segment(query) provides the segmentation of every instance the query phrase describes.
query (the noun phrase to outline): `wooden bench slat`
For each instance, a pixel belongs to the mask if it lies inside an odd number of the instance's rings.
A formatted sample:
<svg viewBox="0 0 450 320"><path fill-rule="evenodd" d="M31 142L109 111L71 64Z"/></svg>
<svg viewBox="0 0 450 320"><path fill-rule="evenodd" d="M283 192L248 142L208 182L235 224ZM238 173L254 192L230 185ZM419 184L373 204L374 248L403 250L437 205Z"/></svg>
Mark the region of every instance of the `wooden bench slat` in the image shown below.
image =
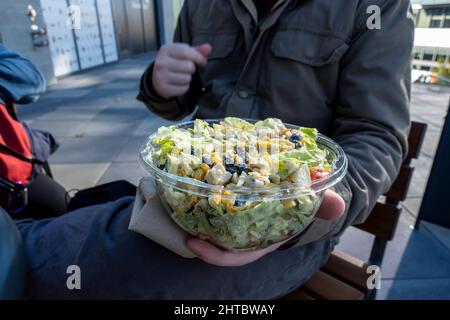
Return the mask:
<svg viewBox="0 0 450 320"><path fill-rule="evenodd" d="M409 148L408 149L408 155L407 157L411 159L416 159L419 157L427 126L425 123L413 122L412 121L411 128L408 139Z"/></svg>
<svg viewBox="0 0 450 320"><path fill-rule="evenodd" d="M309 280L301 287L301 290L317 299L334 300L362 300L365 296L363 292L345 283L322 271L319 271Z"/></svg>
<svg viewBox="0 0 450 320"><path fill-rule="evenodd" d="M322 270L329 274L350 285L367 294L367 279L369 276L367 273L367 269L368 265L363 261L358 259L343 252L335 250L331 254L328 260L324 266L323 266Z"/></svg>
<svg viewBox="0 0 450 320"><path fill-rule="evenodd" d="M396 179L392 185L390 189L385 195L388 198L398 201L403 201L406 199L412 177L414 170L415 169L411 167L404 164L401 168L399 173Z"/></svg>
<svg viewBox="0 0 450 320"><path fill-rule="evenodd" d="M353 226L374 235L382 239L389 241L393 239L400 215L401 209L397 206L387 204L377 203L373 210L367 219L363 224Z"/></svg>
<svg viewBox="0 0 450 320"><path fill-rule="evenodd" d="M283 298L289 300L300 300L323 299L335 300L343 299L354 300L363 299L367 291L366 280L368 276L366 272L367 268L367 263L341 252L335 251L322 269L317 273L306 283L302 287ZM413 170L410 166L411 159L418 159L427 127L424 123L413 122L408 139L409 147L407 157L401 169L397 178L390 189L385 195L387 200L404 201L408 190ZM360 229L377 236L377 240L384 240L389 241L393 239L400 215L401 209L393 204L378 202L365 223L355 226Z"/></svg>
<svg viewBox="0 0 450 320"><path fill-rule="evenodd" d="M312 300L317 300L311 296L300 289L298 289L283 297L281 300L307 300L311 301Z"/></svg>

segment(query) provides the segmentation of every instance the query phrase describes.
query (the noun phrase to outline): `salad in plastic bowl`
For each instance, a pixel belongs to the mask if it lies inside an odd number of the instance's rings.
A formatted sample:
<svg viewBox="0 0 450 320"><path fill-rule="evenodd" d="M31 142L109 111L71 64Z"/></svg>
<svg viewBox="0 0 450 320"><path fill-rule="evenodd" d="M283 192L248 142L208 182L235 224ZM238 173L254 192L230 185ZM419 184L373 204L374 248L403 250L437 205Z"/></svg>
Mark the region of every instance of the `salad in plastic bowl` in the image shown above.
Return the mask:
<svg viewBox="0 0 450 320"><path fill-rule="evenodd" d="M154 178L161 199L174 221L187 232L229 250L256 250L296 236L312 222L321 202L324 191L339 182L347 172L347 160L343 151L334 141L318 133L316 129L306 128L285 124L279 119L270 118L260 121L228 117L220 120L197 120L162 128L148 138L142 147L140 158L142 166Z"/></svg>

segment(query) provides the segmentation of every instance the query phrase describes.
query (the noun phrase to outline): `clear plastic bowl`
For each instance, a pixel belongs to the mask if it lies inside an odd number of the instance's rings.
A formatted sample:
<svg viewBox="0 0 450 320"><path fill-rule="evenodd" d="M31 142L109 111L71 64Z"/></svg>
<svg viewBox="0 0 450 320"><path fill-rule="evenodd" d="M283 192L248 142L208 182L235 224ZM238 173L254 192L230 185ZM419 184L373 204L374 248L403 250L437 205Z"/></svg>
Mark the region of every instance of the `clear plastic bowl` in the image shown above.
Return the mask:
<svg viewBox="0 0 450 320"><path fill-rule="evenodd" d="M159 150L159 146L154 143L156 132L147 138L141 148L140 155L140 162L145 171L153 177L160 197L167 211L175 222L189 234L231 251L246 251L262 249L273 244L287 240L296 236L304 230L314 219L316 213L321 204L324 192L339 182L347 172L347 159L342 148L331 139L319 134L317 142L320 148L327 150L330 157L334 164L334 169L332 173L321 179L313 181L310 188L295 183L268 188L262 188L256 189L245 187L233 190L230 196L222 186L211 185L201 181L172 174L159 169L153 162L153 154ZM219 215L210 208L209 201L239 201L247 203L245 207L250 209ZM193 214L182 210L183 204L189 201L199 205L203 210L199 213ZM293 214L282 205L285 201L294 200L301 213ZM194 121L177 124L178 128L188 129L193 127ZM219 123L222 119L205 120L210 124ZM288 128L299 128L299 126L284 124ZM245 119L252 123L258 121Z"/></svg>

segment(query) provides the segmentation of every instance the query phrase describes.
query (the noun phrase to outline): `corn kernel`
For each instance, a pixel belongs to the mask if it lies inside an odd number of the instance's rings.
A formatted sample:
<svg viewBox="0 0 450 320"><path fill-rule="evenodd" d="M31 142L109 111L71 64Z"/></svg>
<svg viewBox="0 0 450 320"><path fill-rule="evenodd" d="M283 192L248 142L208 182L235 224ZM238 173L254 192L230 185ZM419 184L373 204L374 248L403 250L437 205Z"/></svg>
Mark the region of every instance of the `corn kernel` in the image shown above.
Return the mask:
<svg viewBox="0 0 450 320"><path fill-rule="evenodd" d="M220 204L221 202L221 196L219 195L212 195L214 196L210 196L209 201L210 205L212 205L216 206Z"/></svg>
<svg viewBox="0 0 450 320"><path fill-rule="evenodd" d="M296 204L295 200L291 200L293 199L289 200L283 200L282 203L285 209L290 209L296 206Z"/></svg>
<svg viewBox="0 0 450 320"><path fill-rule="evenodd" d="M178 175L183 177L186 176L186 173L184 168L179 168L177 172Z"/></svg>
<svg viewBox="0 0 450 320"><path fill-rule="evenodd" d="M232 206L233 207L228 207L227 209L229 213L236 213L242 210L242 209L238 207Z"/></svg>
<svg viewBox="0 0 450 320"><path fill-rule="evenodd" d="M201 168L197 170L196 171L194 174L193 178L198 180L203 181L206 174L205 170L202 169L204 168Z"/></svg>
<svg viewBox="0 0 450 320"><path fill-rule="evenodd" d="M212 153L211 154L211 158L214 164L222 164L223 162L222 158L218 156L218 154L214 152Z"/></svg>
<svg viewBox="0 0 450 320"><path fill-rule="evenodd" d="M186 203L186 210L190 209L197 201L198 203L198 197L194 195L190 196L189 195Z"/></svg>
<svg viewBox="0 0 450 320"><path fill-rule="evenodd" d="M205 164L202 164L201 169L205 171L205 173L209 171L210 169L210 168L207 164L203 163Z"/></svg>
<svg viewBox="0 0 450 320"><path fill-rule="evenodd" d="M293 150L295 147L296 146L292 143L288 141L282 141L280 144L280 152Z"/></svg>
<svg viewBox="0 0 450 320"><path fill-rule="evenodd" d="M235 199L233 197L234 193L230 191L227 190L223 192L223 195L227 197L228 198L222 198L222 202L228 209L233 208L235 201Z"/></svg>
<svg viewBox="0 0 450 320"><path fill-rule="evenodd" d="M257 143L260 149L270 149L271 145L271 142L267 141L258 141Z"/></svg>
<svg viewBox="0 0 450 320"><path fill-rule="evenodd" d="M224 199L223 198L222 202L228 209L233 208L235 200L234 202L234 200Z"/></svg>

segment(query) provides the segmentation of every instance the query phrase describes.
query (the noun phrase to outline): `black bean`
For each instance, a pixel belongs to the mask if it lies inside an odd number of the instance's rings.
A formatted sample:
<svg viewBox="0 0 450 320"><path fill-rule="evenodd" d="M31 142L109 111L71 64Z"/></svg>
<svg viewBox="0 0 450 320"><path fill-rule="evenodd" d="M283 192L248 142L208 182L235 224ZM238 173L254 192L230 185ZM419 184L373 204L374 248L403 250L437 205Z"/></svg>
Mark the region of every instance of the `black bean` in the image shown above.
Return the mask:
<svg viewBox="0 0 450 320"><path fill-rule="evenodd" d="M295 142L301 140L301 135L298 133L294 133L294 135L293 133L289 139L289 141L294 143Z"/></svg>
<svg viewBox="0 0 450 320"><path fill-rule="evenodd" d="M226 164L226 170L232 174L237 173L238 171L238 169L236 165L232 164Z"/></svg>
<svg viewBox="0 0 450 320"><path fill-rule="evenodd" d="M241 207L245 205L249 197L245 195L240 196L237 200L236 198L234 206L239 207Z"/></svg>
<svg viewBox="0 0 450 320"><path fill-rule="evenodd" d="M237 165L233 164L226 164L226 170L231 173L233 174L236 173L239 175L240 175L244 172L248 174L250 171L250 169L244 164Z"/></svg>
<svg viewBox="0 0 450 320"><path fill-rule="evenodd" d="M165 169L165 164L160 164L158 167L158 169L163 170Z"/></svg>
<svg viewBox="0 0 450 320"><path fill-rule="evenodd" d="M238 173L241 174L244 172L248 174L251 171L246 164L242 164L238 166L240 172Z"/></svg>
<svg viewBox="0 0 450 320"><path fill-rule="evenodd" d="M236 200L234 205L237 207L242 207L244 206L246 202L242 200Z"/></svg>
<svg viewBox="0 0 450 320"><path fill-rule="evenodd" d="M295 147L297 148L301 148L303 146L301 142L299 141L303 138L302 137L299 133L294 133L289 139L290 142L294 143Z"/></svg>

